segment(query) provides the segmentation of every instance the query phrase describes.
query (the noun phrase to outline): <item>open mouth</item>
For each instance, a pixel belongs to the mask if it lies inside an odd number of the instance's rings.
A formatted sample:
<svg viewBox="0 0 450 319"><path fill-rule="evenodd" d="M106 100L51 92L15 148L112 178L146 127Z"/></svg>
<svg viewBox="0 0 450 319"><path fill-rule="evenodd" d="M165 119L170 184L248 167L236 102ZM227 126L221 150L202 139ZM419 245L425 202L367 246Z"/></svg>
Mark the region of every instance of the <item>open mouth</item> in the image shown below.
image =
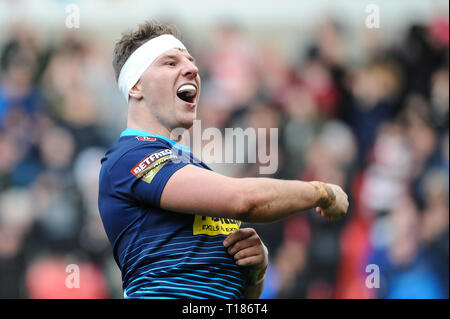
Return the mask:
<svg viewBox="0 0 450 319"><path fill-rule="evenodd" d="M197 89L194 85L188 84L184 84L186 85L182 85L177 91L177 96L182 100L188 103L194 103L197 93Z"/></svg>

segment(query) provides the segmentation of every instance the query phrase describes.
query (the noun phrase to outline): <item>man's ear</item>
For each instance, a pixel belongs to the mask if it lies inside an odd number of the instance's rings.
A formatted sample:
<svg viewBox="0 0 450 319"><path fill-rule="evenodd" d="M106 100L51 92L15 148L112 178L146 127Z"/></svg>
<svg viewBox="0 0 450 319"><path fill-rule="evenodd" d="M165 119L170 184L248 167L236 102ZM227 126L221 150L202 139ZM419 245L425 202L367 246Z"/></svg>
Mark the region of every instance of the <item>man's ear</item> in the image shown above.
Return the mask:
<svg viewBox="0 0 450 319"><path fill-rule="evenodd" d="M142 89L142 85L140 79L139 79L137 83L131 88L129 92L129 96L134 98L138 100L142 99L143 97Z"/></svg>

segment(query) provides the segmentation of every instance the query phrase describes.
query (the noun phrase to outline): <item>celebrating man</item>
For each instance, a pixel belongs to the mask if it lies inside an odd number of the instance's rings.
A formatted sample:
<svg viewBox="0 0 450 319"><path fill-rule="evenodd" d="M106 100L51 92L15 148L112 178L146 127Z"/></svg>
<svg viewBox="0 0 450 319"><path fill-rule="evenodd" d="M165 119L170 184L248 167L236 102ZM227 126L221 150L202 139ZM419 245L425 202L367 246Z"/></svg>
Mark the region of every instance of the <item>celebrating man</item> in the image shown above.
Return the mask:
<svg viewBox="0 0 450 319"><path fill-rule="evenodd" d="M137 31L126 34L115 45L113 64L119 87L128 103L128 115L127 128L116 143L103 158L100 176L99 207L105 229L114 251L114 257L122 272L124 296L130 298L257 298L261 294L268 260L267 250L256 232L250 228L240 228L242 221L261 223L273 222L299 212L314 208L327 219L334 220L346 214L348 206L347 196L339 186L318 182L289 181L266 178L230 178L214 172L206 165L194 157L188 148L179 141L171 139L171 132L177 128L191 128L196 117L201 85L198 69L193 58L170 26L148 22L140 26Z"/></svg>

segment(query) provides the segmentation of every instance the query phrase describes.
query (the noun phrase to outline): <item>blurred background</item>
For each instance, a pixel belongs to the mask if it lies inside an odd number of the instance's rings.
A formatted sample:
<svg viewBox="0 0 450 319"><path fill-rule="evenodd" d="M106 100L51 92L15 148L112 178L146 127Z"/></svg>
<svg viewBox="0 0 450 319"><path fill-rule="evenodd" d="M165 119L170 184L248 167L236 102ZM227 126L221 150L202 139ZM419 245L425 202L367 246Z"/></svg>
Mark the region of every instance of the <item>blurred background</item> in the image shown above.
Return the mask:
<svg viewBox="0 0 450 319"><path fill-rule="evenodd" d="M0 298L122 298L121 278L99 216L97 204L99 160L125 127L127 107L115 83L111 64L113 43L126 31L149 19L176 24L190 52L198 62L202 79L202 93L198 115L203 127L279 128L279 169L272 177L287 179L319 180L342 185L350 196L349 214L338 222L328 222L312 211L267 225L253 225L270 250L270 261L263 298L449 298L449 7L447 1L308 1L180 1L124 1L0 0L0 194ZM243 165L210 165L228 176L258 176L259 163ZM65 286L69 264L79 265L81 287L71 290ZM366 284L373 272L365 268L373 264L379 266L379 289ZM373 12L373 3L379 11L379 27L372 28L365 22Z"/></svg>

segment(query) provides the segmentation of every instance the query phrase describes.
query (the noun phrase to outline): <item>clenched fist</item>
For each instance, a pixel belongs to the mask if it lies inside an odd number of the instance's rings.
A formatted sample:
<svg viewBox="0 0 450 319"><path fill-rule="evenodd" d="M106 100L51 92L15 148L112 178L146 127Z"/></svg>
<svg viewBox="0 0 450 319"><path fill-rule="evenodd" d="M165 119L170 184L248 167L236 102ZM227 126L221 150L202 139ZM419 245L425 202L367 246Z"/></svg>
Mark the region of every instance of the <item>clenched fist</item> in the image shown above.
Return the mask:
<svg viewBox="0 0 450 319"><path fill-rule="evenodd" d="M324 183L316 181L312 182L311 183L316 190L317 194L317 198L316 205L317 203L316 212L318 213L328 220L333 221L338 219L345 215L347 212L349 204L347 194L343 191L341 187L337 185Z"/></svg>

